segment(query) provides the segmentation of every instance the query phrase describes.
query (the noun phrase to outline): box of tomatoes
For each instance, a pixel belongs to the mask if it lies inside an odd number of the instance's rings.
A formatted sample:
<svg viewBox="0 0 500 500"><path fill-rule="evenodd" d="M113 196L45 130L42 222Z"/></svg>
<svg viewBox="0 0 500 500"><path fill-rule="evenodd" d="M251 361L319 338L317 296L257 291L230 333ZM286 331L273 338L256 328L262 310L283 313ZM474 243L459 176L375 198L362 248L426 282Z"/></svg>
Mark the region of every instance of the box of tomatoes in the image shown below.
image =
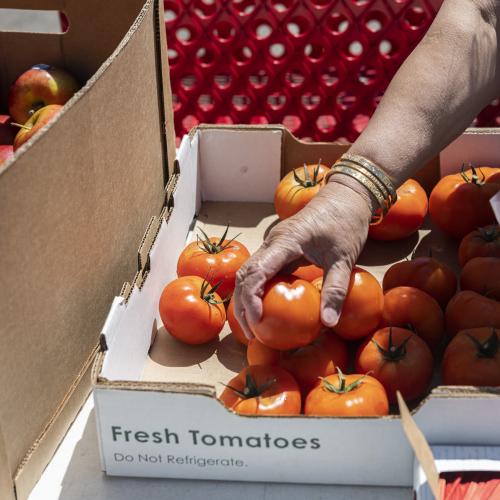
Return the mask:
<svg viewBox="0 0 500 500"><path fill-rule="evenodd" d="M322 271L303 260L266 285L263 297L263 320L255 328L256 338L248 342L242 335L230 300L236 269L256 250L273 227L304 203L320 189L324 174L346 149L347 145L300 142L281 126L205 126L196 128L182 140L176 160L176 174L167 188L167 204L160 216L152 218L139 250L139 271L113 303L102 332L102 350L94 366L94 394L103 470L112 475L262 481L411 486L413 475L413 453L403 431L394 395L400 390L430 445L500 445L500 358L498 352L500 322L498 229L488 200L499 190L500 130L469 130L398 190L398 201L387 218L384 230L373 231L355 267L338 326L330 330L319 323L319 293Z"/></svg>

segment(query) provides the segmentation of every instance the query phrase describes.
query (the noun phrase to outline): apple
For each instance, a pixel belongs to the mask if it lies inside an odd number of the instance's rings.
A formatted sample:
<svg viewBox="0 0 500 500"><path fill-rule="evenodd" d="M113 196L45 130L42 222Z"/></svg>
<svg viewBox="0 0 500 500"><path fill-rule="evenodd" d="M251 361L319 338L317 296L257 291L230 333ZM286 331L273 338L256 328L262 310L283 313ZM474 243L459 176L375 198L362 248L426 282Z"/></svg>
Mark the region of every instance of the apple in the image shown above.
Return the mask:
<svg viewBox="0 0 500 500"><path fill-rule="evenodd" d="M11 125L12 121L10 115L4 115L0 114L0 145L12 145L17 131L15 127Z"/></svg>
<svg viewBox="0 0 500 500"><path fill-rule="evenodd" d="M23 144L29 140L37 131L46 125L49 121L53 119L56 114L59 113L63 106L57 104L53 104L44 107L35 112L24 125L18 125L20 128L14 140L14 151L18 149Z"/></svg>
<svg viewBox="0 0 500 500"><path fill-rule="evenodd" d="M34 66L19 76L17 80L10 86L8 97L8 106L9 112L13 120L21 124L25 123L34 112L48 105L53 104L63 105L81 88L75 78L66 71L46 64L39 64Z"/></svg>
<svg viewBox="0 0 500 500"><path fill-rule="evenodd" d="M0 166L12 157L14 156L14 152L13 147L12 145L6 145L0 144Z"/></svg>

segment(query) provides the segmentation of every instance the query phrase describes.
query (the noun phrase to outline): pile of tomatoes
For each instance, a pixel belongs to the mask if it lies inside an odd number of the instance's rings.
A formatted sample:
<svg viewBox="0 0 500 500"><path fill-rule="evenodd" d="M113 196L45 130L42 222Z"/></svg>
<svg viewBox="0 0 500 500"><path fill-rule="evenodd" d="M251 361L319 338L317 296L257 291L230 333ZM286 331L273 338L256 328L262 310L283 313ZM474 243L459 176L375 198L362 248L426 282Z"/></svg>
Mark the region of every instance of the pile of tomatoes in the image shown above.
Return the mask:
<svg viewBox="0 0 500 500"><path fill-rule="evenodd" d="M219 399L229 408L241 414L281 415L379 416L388 414L399 390L406 401L417 402L428 393L436 367L443 385L500 386L500 228L496 223L489 199L500 190L500 168L481 167L445 177L435 186L428 201L425 191L415 180L409 180L398 189L398 199L381 223L370 227L369 238L381 240L394 240L408 237L420 228L428 211L435 226L460 242L457 251L461 272L458 280L453 269L433 256L419 257L393 264L385 274L381 285L373 275L359 267L354 267L339 322L332 329L324 327L320 320L320 298L323 270L306 261L301 261L287 274L280 274L267 283L262 296L262 318L252 326L254 338L247 339L237 321L231 299L237 271L250 255L246 247L235 238L228 239L228 227L221 237L210 237L203 232L182 252L177 265L178 278L167 285L160 298L160 315L167 331L179 340L191 344L206 343L218 337L227 319L234 338L246 347L248 366L227 383ZM282 220L300 211L322 188L328 167L319 163L294 170L285 176L276 190L275 201L276 212Z"/></svg>

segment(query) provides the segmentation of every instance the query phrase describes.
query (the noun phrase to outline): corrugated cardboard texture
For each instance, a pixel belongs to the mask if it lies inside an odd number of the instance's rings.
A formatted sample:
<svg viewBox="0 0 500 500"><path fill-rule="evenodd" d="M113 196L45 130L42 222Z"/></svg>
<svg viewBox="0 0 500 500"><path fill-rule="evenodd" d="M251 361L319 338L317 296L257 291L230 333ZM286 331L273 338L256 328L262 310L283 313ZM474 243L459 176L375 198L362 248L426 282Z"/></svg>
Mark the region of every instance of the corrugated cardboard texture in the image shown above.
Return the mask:
<svg viewBox="0 0 500 500"><path fill-rule="evenodd" d="M3 347L0 351L0 421L12 475L23 457L57 410L95 346L112 297L119 293L123 281L135 273L137 262L137 247L150 216L160 213L164 198L164 124L160 115L162 94L157 87L158 61L163 57L164 47L157 45L157 2L148 0L142 13L143 0L123 2L119 0L53 1L0 0L0 7L26 7L60 9L66 11L71 27L65 35L0 34L0 66L2 97L15 76L34 63L51 63L68 68L84 81L100 68L98 72L49 127L21 150L18 158L0 174L0 336ZM140 13L138 21L111 58L107 60ZM45 450L44 461L58 444L55 440ZM53 438L58 440L65 429L58 429ZM80 403L86 391L79 391Z"/></svg>

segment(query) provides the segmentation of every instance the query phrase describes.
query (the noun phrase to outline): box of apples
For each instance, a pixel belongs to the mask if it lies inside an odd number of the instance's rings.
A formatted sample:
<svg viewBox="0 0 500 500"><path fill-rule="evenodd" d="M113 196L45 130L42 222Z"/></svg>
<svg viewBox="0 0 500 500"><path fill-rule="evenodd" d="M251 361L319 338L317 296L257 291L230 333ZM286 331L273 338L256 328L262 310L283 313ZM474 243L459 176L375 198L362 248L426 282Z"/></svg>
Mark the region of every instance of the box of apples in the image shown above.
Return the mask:
<svg viewBox="0 0 500 500"><path fill-rule="evenodd" d="M160 213L165 199L164 189L175 154L175 141L170 123L164 124L169 91L165 58L159 57L164 48L163 12L154 0L84 0L0 0L0 8L24 9L29 19L29 9L63 11L70 25L65 33L0 32L0 336L0 499L25 498L47 464L91 388L90 371L99 343L99 334L111 300L119 293L122 282L135 272L137 245L151 216Z"/></svg>
<svg viewBox="0 0 500 500"><path fill-rule="evenodd" d="M168 187L167 206L159 216L152 219L139 250L139 272L114 301L102 332L102 349L94 368L96 415L104 470L112 475L377 485L411 486L413 477L413 453L402 429L395 394L399 390L431 445L447 444L500 445L500 295L500 230L488 200L500 190L500 131L469 130L398 190L398 200L381 224L370 227L369 240L354 269L338 325L331 330L322 326L319 315L323 270L303 259L286 268L264 287L262 319L251 327L255 337L248 341L236 319L231 298L237 271L277 223L301 209L322 187L326 172L348 147L344 145L300 142L281 127L206 127L198 127L182 141L177 158L176 176Z"/></svg>

